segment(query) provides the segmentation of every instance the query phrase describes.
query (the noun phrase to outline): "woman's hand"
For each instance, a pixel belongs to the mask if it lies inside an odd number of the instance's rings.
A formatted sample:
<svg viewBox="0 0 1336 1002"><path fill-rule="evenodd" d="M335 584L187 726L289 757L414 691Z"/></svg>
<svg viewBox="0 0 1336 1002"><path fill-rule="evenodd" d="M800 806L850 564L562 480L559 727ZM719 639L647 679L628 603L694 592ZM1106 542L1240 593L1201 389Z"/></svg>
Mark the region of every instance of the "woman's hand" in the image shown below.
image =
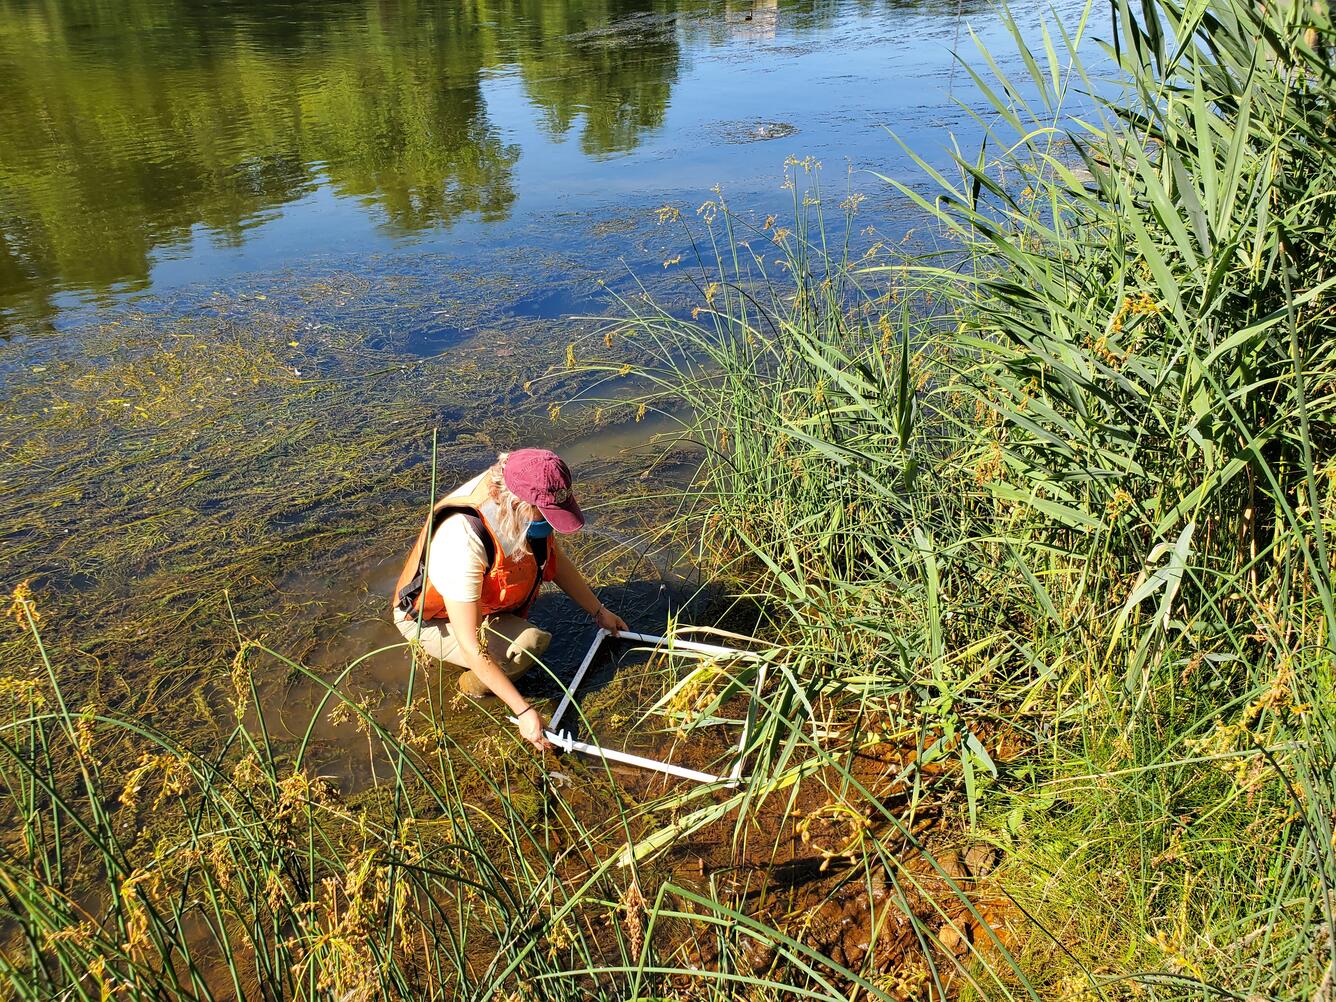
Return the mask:
<svg viewBox="0 0 1336 1002"><path fill-rule="evenodd" d="M545 735L545 720L537 709L531 706L516 716L517 726L522 736L540 751L552 750L552 745Z"/></svg>
<svg viewBox="0 0 1336 1002"><path fill-rule="evenodd" d="M616 637L620 632L627 631L628 627L625 621L604 606L600 605L594 616L597 625Z"/></svg>

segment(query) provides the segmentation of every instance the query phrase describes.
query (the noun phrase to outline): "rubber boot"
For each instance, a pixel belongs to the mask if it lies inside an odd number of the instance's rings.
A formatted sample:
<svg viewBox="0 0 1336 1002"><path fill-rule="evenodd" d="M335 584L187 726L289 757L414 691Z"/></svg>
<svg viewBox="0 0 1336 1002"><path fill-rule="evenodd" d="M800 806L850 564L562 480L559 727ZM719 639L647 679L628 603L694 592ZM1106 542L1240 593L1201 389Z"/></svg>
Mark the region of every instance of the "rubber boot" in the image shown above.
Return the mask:
<svg viewBox="0 0 1336 1002"><path fill-rule="evenodd" d="M507 647L503 657L498 657L494 645L489 645L498 665L509 679L514 680L526 673L549 647L552 638L550 633L534 627L529 627L522 631ZM470 669L460 675L458 684L461 691L474 699L493 694Z"/></svg>
<svg viewBox="0 0 1336 1002"><path fill-rule="evenodd" d="M535 627L529 627L520 633L512 642L506 650L506 660L515 664L519 669L519 674L527 672L548 649L552 638L551 634ZM512 678L519 677L507 671L507 675Z"/></svg>

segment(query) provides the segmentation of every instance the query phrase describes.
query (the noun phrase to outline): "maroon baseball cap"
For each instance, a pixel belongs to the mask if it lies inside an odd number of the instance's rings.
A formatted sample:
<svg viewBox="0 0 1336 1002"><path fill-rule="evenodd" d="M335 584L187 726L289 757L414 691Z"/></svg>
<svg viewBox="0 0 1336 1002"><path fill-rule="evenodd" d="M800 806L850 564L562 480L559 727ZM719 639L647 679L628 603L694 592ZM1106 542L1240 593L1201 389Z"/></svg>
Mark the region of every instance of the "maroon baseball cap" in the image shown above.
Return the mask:
<svg viewBox="0 0 1336 1002"><path fill-rule="evenodd" d="M586 521L572 491L572 476L566 463L554 453L545 449L525 448L510 453L504 464L502 472L505 485L516 497L538 507L546 519L557 532L570 533L579 530Z"/></svg>

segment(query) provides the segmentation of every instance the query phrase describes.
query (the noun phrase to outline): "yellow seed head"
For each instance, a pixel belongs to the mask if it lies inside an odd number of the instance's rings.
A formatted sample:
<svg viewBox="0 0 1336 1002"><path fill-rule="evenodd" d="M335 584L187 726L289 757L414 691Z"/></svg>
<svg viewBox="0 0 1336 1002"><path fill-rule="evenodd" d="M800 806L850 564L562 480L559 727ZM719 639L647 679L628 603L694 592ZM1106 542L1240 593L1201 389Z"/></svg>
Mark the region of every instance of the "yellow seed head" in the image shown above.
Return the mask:
<svg viewBox="0 0 1336 1002"><path fill-rule="evenodd" d="M41 618L32 595L29 580L24 580L17 585L12 592L9 613L22 628L27 628L32 624L39 622Z"/></svg>

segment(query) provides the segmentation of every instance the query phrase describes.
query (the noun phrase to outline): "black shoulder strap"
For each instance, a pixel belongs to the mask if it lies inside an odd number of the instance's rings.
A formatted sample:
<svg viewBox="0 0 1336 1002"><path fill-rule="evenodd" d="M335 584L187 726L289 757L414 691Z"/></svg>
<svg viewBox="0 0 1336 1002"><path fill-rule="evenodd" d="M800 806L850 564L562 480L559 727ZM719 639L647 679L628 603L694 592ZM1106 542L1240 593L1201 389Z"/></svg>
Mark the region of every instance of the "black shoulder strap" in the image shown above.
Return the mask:
<svg viewBox="0 0 1336 1002"><path fill-rule="evenodd" d="M492 535L486 529L480 516L474 513L464 512L462 514L474 535L481 543L485 552L487 566L489 570L494 566L497 556Z"/></svg>
<svg viewBox="0 0 1336 1002"><path fill-rule="evenodd" d="M417 571L413 578L406 584L398 596L398 606L407 613L412 613L414 604L424 588L428 550L435 533L449 516L456 514L462 515L473 534L483 546L488 570L493 569L497 556L492 537L487 531L480 517L473 511L452 506L444 506L433 514L431 528L419 559Z"/></svg>

